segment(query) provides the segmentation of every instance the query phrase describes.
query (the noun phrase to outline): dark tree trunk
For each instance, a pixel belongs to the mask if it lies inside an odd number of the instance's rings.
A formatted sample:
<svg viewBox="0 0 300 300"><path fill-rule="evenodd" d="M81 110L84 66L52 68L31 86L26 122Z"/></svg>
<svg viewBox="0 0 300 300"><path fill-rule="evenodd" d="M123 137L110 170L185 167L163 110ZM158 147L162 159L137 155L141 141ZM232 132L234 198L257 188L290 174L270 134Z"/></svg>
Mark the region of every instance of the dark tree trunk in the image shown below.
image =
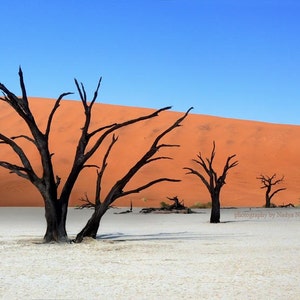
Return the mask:
<svg viewBox="0 0 300 300"><path fill-rule="evenodd" d="M66 229L66 222L67 218L68 208L66 205L61 205L60 201L59 201L57 210L58 212L58 229L61 242L62 241L69 241Z"/></svg>
<svg viewBox="0 0 300 300"><path fill-rule="evenodd" d="M57 199L53 200L49 200L49 196L45 201L45 216L47 225L46 232L44 236L44 241L45 243L54 242L65 242L69 241L68 236L66 230L66 212L63 213L62 210L60 203Z"/></svg>
<svg viewBox="0 0 300 300"><path fill-rule="evenodd" d="M52 241L58 241L58 231L57 214L56 209L52 204L46 203L45 208L45 216L47 225L46 230L46 232L44 236L44 242L48 243Z"/></svg>
<svg viewBox="0 0 300 300"><path fill-rule="evenodd" d="M270 208L271 204L271 199L270 195L271 189L271 185L270 183L267 187L265 197L266 201L265 206L266 208Z"/></svg>
<svg viewBox="0 0 300 300"><path fill-rule="evenodd" d="M265 206L266 208L270 208L271 204L271 199L268 197L266 197L266 202Z"/></svg>
<svg viewBox="0 0 300 300"><path fill-rule="evenodd" d="M220 223L220 202L219 197L220 193L218 192L216 192L211 195L212 205L210 221L210 223Z"/></svg>
<svg viewBox="0 0 300 300"><path fill-rule="evenodd" d="M103 216L106 212L109 206L101 204L99 206L95 207L95 210L93 214L84 227L77 235L73 242L77 243L81 243L84 238L86 237L90 237L94 239L96 239L98 230L99 228L100 222Z"/></svg>
<svg viewBox="0 0 300 300"><path fill-rule="evenodd" d="M63 201L62 197L58 199L56 209L57 207L58 221L58 228L61 239L61 241L70 241L68 237L66 229L66 225L68 210L68 200L70 196L70 195L67 196L67 200Z"/></svg>

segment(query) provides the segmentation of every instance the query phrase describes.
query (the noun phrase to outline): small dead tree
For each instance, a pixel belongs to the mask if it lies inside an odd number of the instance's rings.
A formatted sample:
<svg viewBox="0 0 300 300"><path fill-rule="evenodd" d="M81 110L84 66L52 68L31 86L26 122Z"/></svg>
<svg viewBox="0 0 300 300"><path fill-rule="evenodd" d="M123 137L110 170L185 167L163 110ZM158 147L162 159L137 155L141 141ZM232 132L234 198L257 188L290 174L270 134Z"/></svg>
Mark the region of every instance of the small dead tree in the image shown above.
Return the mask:
<svg viewBox="0 0 300 300"><path fill-rule="evenodd" d="M168 200L169 198L169 200L174 202L173 204L169 206L169 209L172 210L174 209L177 210L187 209L184 205L183 201L180 202L177 196L173 196L175 197L170 198L172 197L167 197Z"/></svg>
<svg viewBox="0 0 300 300"><path fill-rule="evenodd" d="M0 100L10 105L13 109L25 123L31 135L20 134L16 136L9 136L0 131L0 146L4 144L9 146L19 159L19 163L15 164L5 160L0 160L0 166L32 183L38 190L44 202L46 222L47 226L43 241L47 243L52 241L59 242L69 242L66 227L66 222L70 196L79 175L83 169L97 166L88 164L88 161L103 144L104 140L113 136L98 175L100 182L106 166L106 160L110 150L117 140L114 134L119 129L130 125L157 117L162 112L170 109L172 107L164 107L149 114L119 123L113 123L91 130L90 126L92 119L92 110L98 95L101 79L99 81L92 100L88 102L84 86L75 79L75 84L80 97L84 115L84 119L70 172L64 183L59 176L55 174L51 157L55 154L50 151L49 142L53 118L63 98L71 93L62 93L55 102L46 122L45 130L40 129L30 108L22 72L20 67L19 76L22 96L18 97L7 88L4 84L0 83L0 90L3 95ZM98 229L100 220L110 204L120 197L139 191L163 181L177 182L179 180L167 178L159 178L131 191L123 191L125 186L141 167L149 163L166 157L153 157L158 150L164 147L171 147L176 145L159 144L160 140L167 134L181 124L188 114L189 110L171 126L159 135L146 153L127 174L114 185L102 203L100 199L100 191L96 192L95 207L95 212L80 234L76 237L76 242L80 242L85 235L95 237ZM42 170L41 176L33 167L26 152L17 142L21 139L25 139L34 145L39 154ZM60 184L64 184L59 195L58 188Z"/></svg>
<svg viewBox="0 0 300 300"><path fill-rule="evenodd" d="M215 153L215 142L213 142L213 147L210 158L203 159L201 153L197 154L198 159L193 159L193 161L197 163L201 167L204 172L204 175L200 172L194 169L195 168L185 167L184 169L188 170L187 174L191 174L195 175L200 178L200 179L207 189L210 194L212 205L210 223L220 223L220 195L221 189L226 182L225 181L228 171L232 168L238 165L238 161L231 161L236 155L232 155L227 158L222 174L219 177L214 169L213 164Z"/></svg>
<svg viewBox="0 0 300 300"><path fill-rule="evenodd" d="M276 174L271 175L273 176L261 175L260 176L256 178L261 181L262 187L261 185L261 189L266 189L265 196L265 206L266 208L270 208L271 206L271 200L274 196L276 194L281 191L286 190L286 188L281 188L277 189L274 191L272 191L273 186L274 186L283 182L284 178L284 176L278 179L276 179Z"/></svg>

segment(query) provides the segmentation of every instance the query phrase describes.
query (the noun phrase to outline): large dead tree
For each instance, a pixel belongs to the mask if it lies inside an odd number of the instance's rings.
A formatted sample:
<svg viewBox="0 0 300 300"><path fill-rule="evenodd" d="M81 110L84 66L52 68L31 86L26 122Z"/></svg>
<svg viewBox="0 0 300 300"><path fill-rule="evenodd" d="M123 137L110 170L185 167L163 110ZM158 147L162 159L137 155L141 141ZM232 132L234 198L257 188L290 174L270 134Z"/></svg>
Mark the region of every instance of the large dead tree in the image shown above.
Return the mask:
<svg viewBox="0 0 300 300"><path fill-rule="evenodd" d="M283 182L284 178L284 176L278 179L276 179L276 174L271 175L273 176L261 175L260 176L256 178L261 181L262 187L261 185L261 189L266 189L265 196L265 207L268 208L271 206L271 200L274 196L276 194L281 191L286 190L286 188L281 188L277 189L274 191L272 191L273 186L274 186Z"/></svg>
<svg viewBox="0 0 300 300"><path fill-rule="evenodd" d="M111 204L116 200L127 195L139 192L153 185L163 181L179 182L181 180L175 179L164 178L159 178L152 181L148 182L141 186L128 190L124 190L127 184L140 169L147 164L163 159L171 159L170 157L162 156L153 157L161 148L168 147L178 147L179 145L160 143L161 139L168 133L180 125L180 124L186 117L189 111L172 125L156 137L154 141L150 146L148 150L136 163L123 177L114 184L102 202L100 199L101 184L102 176L107 165L107 158L113 146L118 139L113 135L111 143L104 157L100 171L98 171L97 176L96 193L95 200L94 213L80 233L76 237L75 242L81 242L84 237L89 237L96 238L96 237L101 219Z"/></svg>
<svg viewBox="0 0 300 300"><path fill-rule="evenodd" d="M69 175L63 185L60 194L58 194L58 186L62 183L60 177L54 173L52 161L52 153L49 148L49 140L53 118L63 98L71 93L62 93L55 102L48 118L44 132L39 128L30 109L22 71L20 67L19 72L20 85L23 96L18 97L9 90L4 84L0 83L0 89L4 95L0 99L9 104L14 110L25 122L32 135L19 135L10 137L0 132L0 144L6 144L16 153L20 161L18 165L4 160L0 160L0 166L31 182L37 188L41 195L44 202L47 227L44 237L44 242L49 242L53 241L62 242L68 242L69 240L66 229L66 221L70 195L81 171L85 168L98 166L88 164L88 161L102 145L104 140L112 136L110 145L107 150L99 174L100 181L107 164L107 158L111 149L118 139L114 134L118 129L156 117L162 112L170 109L172 107L165 107L155 111L147 115L125 121L121 123L113 123L90 131L90 126L92 118L92 110L98 95L98 91L100 87L101 77L99 81L92 99L89 103L84 86L75 79L75 84L79 93L85 118L78 141L75 154ZM147 152L128 172L124 177L117 181L108 194L103 202L100 201L100 194L98 194L94 214L82 231L75 240L79 242L86 236L96 237L96 235L102 215L105 213L109 205L113 203L116 199L134 192L138 192L157 183L164 181L177 182L177 179L165 178L159 178L133 190L124 191L124 189L131 178L145 165L160 159L169 159L169 157L153 157L160 148L167 147L179 146L175 145L159 144L160 140L167 134L181 124L188 114L189 110L184 115L157 137ZM18 140L25 139L31 142L36 148L39 154L43 172L41 176L35 171L25 151L19 146Z"/></svg>
<svg viewBox="0 0 300 300"><path fill-rule="evenodd" d="M201 153L197 154L198 159L194 159L192 160L201 167L203 172L200 172L193 168L185 167L184 169L188 170L187 174L191 174L195 175L200 178L202 182L208 190L210 194L212 205L210 223L220 223L220 195L221 189L226 182L225 181L228 171L232 168L238 165L238 161L231 162L236 155L232 155L227 158L222 174L219 177L214 169L213 164L215 153L215 142L213 142L213 147L210 158L203 159ZM204 175L202 174L204 171Z"/></svg>

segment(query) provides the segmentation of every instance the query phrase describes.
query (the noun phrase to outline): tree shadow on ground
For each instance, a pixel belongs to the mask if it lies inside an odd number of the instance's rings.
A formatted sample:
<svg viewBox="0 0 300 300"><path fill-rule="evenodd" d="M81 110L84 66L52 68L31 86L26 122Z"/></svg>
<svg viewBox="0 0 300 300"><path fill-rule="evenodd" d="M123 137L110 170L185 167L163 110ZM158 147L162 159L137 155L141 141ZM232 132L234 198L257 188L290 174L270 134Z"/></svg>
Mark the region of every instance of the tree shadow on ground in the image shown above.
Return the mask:
<svg viewBox="0 0 300 300"><path fill-rule="evenodd" d="M97 240L101 240L120 241L118 242L125 241L155 241L178 240L182 241L187 240L211 240L229 238L233 238L239 236L236 234L207 234L191 232L184 231L186 232L177 232L167 233L167 232L147 234L127 234L118 232L109 234L102 234L97 236Z"/></svg>

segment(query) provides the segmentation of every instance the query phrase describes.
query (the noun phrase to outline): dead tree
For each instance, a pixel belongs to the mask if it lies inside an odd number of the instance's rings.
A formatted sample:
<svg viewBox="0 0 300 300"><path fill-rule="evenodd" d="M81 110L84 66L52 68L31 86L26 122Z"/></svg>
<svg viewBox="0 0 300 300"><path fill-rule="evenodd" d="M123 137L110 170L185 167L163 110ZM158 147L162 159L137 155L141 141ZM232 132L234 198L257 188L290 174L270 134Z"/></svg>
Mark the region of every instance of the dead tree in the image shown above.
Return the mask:
<svg viewBox="0 0 300 300"><path fill-rule="evenodd" d="M156 117L162 112L170 109L172 107L165 107L155 111L147 115L125 121L121 123L113 123L90 131L90 125L92 117L92 110L98 95L98 91L100 87L101 77L99 81L93 96L92 100L88 103L86 92L82 83L80 85L75 78L75 84L79 93L85 118L78 141L75 154L69 175L63 185L60 194L58 192L58 187L61 183L61 179L54 173L54 169L52 163L52 156L55 154L50 151L49 144L49 140L53 118L63 98L71 93L62 93L55 102L48 118L44 132L38 126L30 109L22 71L20 67L19 72L20 85L23 96L18 97L9 90L4 84L0 83L0 89L4 95L0 99L10 105L14 110L25 122L30 132L30 135L21 135L10 137L0 132L0 144L6 144L16 153L20 160L19 164L14 164L4 160L0 160L0 166L21 177L31 182L38 190L41 195L44 202L46 222L47 226L44 238L44 242L64 242L69 241L66 229L66 221L70 195L81 171L85 168L94 167L98 166L88 164L88 161L102 145L105 140L115 133L118 129L146 120ZM188 112L171 126L157 137L152 147L138 163L122 178L115 184L103 202L100 202L100 198L96 200L95 213L82 232L76 239L77 243L84 236L91 236L95 237L96 229L98 228L100 219L110 204L117 199L128 194L142 190L161 181L179 181L174 179L162 178L153 181L133 191L124 192L123 189L128 182L137 171L144 165L158 159L159 158L151 158L160 148L169 146L171 145L158 144L161 138L180 124L188 114ZM40 176L33 167L27 155L18 143L19 139L25 139L32 143L38 151L43 172ZM108 155L111 147L115 144L117 138L113 136L111 143L106 155ZM100 173L104 171L105 163L100 169Z"/></svg>
<svg viewBox="0 0 300 300"><path fill-rule="evenodd" d="M226 161L222 174L219 177L213 167L213 163L215 155L215 142L213 142L213 147L210 158L203 159L201 153L197 154L198 159L193 159L193 161L197 163L201 167L204 172L204 175L200 172L194 169L195 168L185 167L184 169L188 170L187 174L191 174L195 175L200 178L200 179L207 189L210 194L212 205L210 223L220 223L220 195L221 189L226 182L225 181L228 171L232 168L238 165L238 161L231 162L236 155L229 156ZM208 178L205 177L205 173L206 174Z"/></svg>
<svg viewBox="0 0 300 300"><path fill-rule="evenodd" d="M184 206L183 202L184 201L180 202L177 196L171 198L169 197L166 198L174 202L173 204L169 206L169 209L172 210L174 209L175 210L187 209L188 208Z"/></svg>
<svg viewBox="0 0 300 300"><path fill-rule="evenodd" d="M143 190L153 185L163 181L178 182L181 180L166 178L165 177L156 179L136 188L129 190L124 190L129 182L143 166L161 159L171 159L170 157L162 156L153 157L161 149L167 147L179 147L179 145L160 143L161 139L167 134L179 126L181 123L187 116L191 108L187 112L172 125L156 137L154 141L150 146L148 150L136 163L124 176L113 185L102 202L99 197L96 196L94 213L80 233L75 238L74 242L81 242L84 237L89 237L96 238L100 222L102 217L113 202L120 198L134 193L138 193ZM101 183L102 177L107 166L107 159L113 146L118 139L113 135L111 143L103 159L101 169L98 173L96 190L101 191Z"/></svg>
<svg viewBox="0 0 300 300"><path fill-rule="evenodd" d="M261 189L266 189L265 196L265 206L266 208L270 208L271 206L271 200L274 196L276 194L281 191L286 190L286 188L280 188L272 192L272 187L283 182L284 178L284 176L278 179L276 179L276 174L274 174L270 177L266 175L260 175L260 176L256 178L261 181L262 184Z"/></svg>

